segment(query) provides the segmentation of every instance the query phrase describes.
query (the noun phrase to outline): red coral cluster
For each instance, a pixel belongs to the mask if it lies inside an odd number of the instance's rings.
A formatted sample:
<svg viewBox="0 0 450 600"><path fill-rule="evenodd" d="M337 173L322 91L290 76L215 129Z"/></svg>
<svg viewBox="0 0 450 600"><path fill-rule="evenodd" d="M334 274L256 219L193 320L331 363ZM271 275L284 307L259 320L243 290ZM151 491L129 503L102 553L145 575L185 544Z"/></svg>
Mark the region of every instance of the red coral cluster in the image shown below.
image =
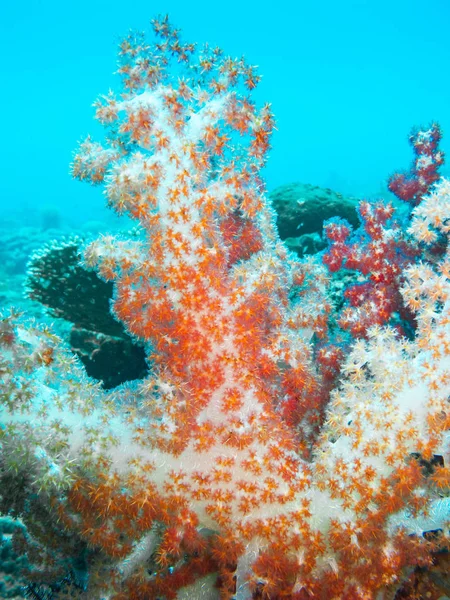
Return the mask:
<svg viewBox="0 0 450 600"><path fill-rule="evenodd" d="M442 136L441 128L437 123L433 123L427 130L414 130L409 137L409 141L415 154L415 158L409 174L401 173L396 173L391 176L388 183L389 190L395 194L399 199L409 202L414 206L420 203L424 196L430 192L433 185L439 178L439 168L444 164L444 152L438 147Z"/></svg>
<svg viewBox="0 0 450 600"><path fill-rule="evenodd" d="M347 304L339 318L339 325L355 337L366 336L369 328L374 325L395 324L402 334L415 328L413 315L404 305L400 289L404 282L404 273L406 268L424 254L424 250L407 231L412 217L411 211L383 201L361 201L358 208L361 226L354 234L350 225L344 220L332 219L325 224L324 233L329 242L329 247L323 257L323 261L332 273L344 268L358 272L360 281L349 286L344 293ZM409 175L401 174L393 175L389 181L389 189L397 195L400 200L409 202L416 207L431 190L433 185L439 178L438 168L444 163L444 154L439 148L441 133L438 124L433 124L429 130L414 131L409 138L417 156ZM435 240L435 235L430 229L428 239L422 238L428 243Z"/></svg>

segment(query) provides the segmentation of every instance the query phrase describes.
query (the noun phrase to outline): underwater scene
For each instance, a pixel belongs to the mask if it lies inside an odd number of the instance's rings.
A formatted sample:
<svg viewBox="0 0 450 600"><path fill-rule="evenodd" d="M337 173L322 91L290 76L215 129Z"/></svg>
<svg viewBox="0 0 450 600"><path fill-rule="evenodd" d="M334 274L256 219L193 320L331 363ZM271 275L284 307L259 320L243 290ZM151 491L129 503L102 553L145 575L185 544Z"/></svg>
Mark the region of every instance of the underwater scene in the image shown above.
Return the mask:
<svg viewBox="0 0 450 600"><path fill-rule="evenodd" d="M4 8L1 27L5 79L0 236L0 599L56 600L450 600L450 170L445 161L450 142L450 84L448 80L450 6L445 0L415 1L284 2L265 8L262 3L144 2L27 0Z"/></svg>

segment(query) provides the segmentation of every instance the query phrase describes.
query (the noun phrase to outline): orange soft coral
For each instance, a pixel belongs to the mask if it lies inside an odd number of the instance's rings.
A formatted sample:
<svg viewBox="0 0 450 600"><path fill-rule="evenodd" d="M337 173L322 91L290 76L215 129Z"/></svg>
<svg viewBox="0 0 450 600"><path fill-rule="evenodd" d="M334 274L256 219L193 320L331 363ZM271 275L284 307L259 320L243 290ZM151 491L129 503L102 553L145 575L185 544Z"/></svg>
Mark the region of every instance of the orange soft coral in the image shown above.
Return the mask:
<svg viewBox="0 0 450 600"><path fill-rule="evenodd" d="M268 150L273 118L267 105L260 112L238 86L253 88L258 78L251 67L207 47L195 59L194 46L183 43L166 18L153 22L159 43L150 47L142 36L130 35L121 45L121 67L126 93L120 100L110 95L97 104L97 117L110 128L108 149L87 140L74 159L74 175L95 183L103 181L110 206L140 222L140 233L129 239L103 237L86 248L85 263L115 283L113 312L148 348L153 373L144 381L106 394L92 387L71 365L55 339L21 326L13 316L0 329L5 379L1 396L3 473L28 472L21 494L37 495L47 508L46 523L57 519L62 532L90 555L89 598L267 598L333 598L364 599L387 596L411 566L427 563L430 551L444 542L422 539L422 531L445 527L449 504L441 485L443 471L427 472L426 465L437 452L448 460L449 320L447 258L405 274L405 295L417 300L418 339L407 342L389 328L372 327L343 363L343 376L326 407L335 374L326 372L327 361L334 368L336 349L322 346L316 365L312 339L326 339L330 307L326 298L327 277L316 258L299 263L279 241L259 173ZM24 521L43 546L49 542L37 525L40 513L22 511ZM443 182L435 202L448 203L448 185ZM173 78L168 71L173 56L180 63ZM445 234L444 221L432 221Z"/></svg>

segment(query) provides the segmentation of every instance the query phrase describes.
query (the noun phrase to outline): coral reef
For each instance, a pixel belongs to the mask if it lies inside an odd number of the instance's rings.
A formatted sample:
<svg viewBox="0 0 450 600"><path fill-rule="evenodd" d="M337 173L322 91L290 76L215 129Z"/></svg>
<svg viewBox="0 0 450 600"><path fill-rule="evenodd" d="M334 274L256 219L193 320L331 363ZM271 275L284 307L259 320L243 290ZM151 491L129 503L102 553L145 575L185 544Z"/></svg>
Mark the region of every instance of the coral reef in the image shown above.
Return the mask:
<svg viewBox="0 0 450 600"><path fill-rule="evenodd" d="M152 21L157 43L149 44L144 35L132 33L119 45L124 95L109 94L96 102L96 116L108 131L104 146L87 138L73 160L73 176L104 187L109 204L118 214L128 214L142 228L140 237L102 236L84 249L84 264L114 286L112 311L128 332L144 343L153 367L148 377L107 392L87 377L82 366L49 328L29 324L13 312L0 323L0 512L22 519L26 533L13 532L13 544L31 563L24 574L30 585L55 587L68 579L73 597L114 600L197 599L386 600L411 581L413 568L427 568L432 580L432 562L447 548L450 507L450 256L449 245L450 182L430 169L412 174L421 184L399 216L391 205L361 203L362 229L352 234L349 223L334 220L325 226L331 247L322 255L299 260L280 240L259 171L264 167L274 121L268 104L258 110L249 95L260 79L254 68L213 48L185 44L166 17ZM332 270L353 269L369 279L361 299L363 327L336 327L329 297L329 276L322 260ZM418 131L422 155L437 156L436 128ZM401 302L408 331L393 320ZM383 294L396 292L395 303L386 308Z"/></svg>

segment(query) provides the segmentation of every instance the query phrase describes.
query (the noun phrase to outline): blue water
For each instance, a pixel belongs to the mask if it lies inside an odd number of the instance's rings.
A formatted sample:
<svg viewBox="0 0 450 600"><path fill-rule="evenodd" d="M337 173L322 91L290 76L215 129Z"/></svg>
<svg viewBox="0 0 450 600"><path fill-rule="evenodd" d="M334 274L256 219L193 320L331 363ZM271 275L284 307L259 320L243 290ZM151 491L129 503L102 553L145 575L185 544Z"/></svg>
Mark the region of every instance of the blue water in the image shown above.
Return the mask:
<svg viewBox="0 0 450 600"><path fill-rule="evenodd" d="M279 127L273 138L273 148L265 174L269 190L280 184L297 181L332 187L338 191L361 196L379 194L386 177L398 168L407 168L412 157L406 138L411 126L438 120L444 129L443 149L450 150L450 81L447 73L450 62L450 3L446 0L404 0L296 2L274 2L227 0L223 3L177 0L154 1L78 0L28 0L3 4L0 36L4 90L1 96L2 127L0 200L4 219L4 209L23 207L24 219L32 220L42 207L55 207L74 224L106 215L101 191L71 180L68 167L77 141L90 133L101 137L102 130L93 120L92 101L110 88L118 89L118 76L114 76L117 40L131 28L146 29L152 17L168 12L175 26L182 28L185 41L210 42L234 56L245 55L249 63L259 65L263 79L255 93L258 103L271 102Z"/></svg>

